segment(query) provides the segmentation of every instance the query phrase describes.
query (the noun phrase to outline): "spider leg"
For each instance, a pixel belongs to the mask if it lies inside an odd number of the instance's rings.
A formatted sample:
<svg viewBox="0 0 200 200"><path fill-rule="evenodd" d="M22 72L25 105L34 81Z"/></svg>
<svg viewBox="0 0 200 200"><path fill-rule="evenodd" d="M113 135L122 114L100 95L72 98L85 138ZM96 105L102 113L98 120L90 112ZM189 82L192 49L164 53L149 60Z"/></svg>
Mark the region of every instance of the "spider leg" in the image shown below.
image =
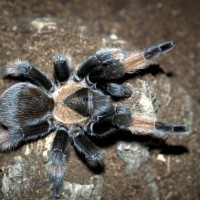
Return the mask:
<svg viewBox="0 0 200 200"><path fill-rule="evenodd" d="M84 130L81 128L80 128L74 132L72 137L73 143L76 149L79 153L83 154L88 162L89 165L92 166L103 165L103 161L104 157L102 152L101 152L99 148L90 141L85 134Z"/></svg>
<svg viewBox="0 0 200 200"><path fill-rule="evenodd" d="M112 98L117 99L127 98L131 96L132 95L132 91L128 87L115 83L101 83L103 82L95 84L96 88L101 90L102 91L106 94L111 96Z"/></svg>
<svg viewBox="0 0 200 200"><path fill-rule="evenodd" d="M134 133L148 134L157 135L166 135L170 134L172 135L176 134L181 135L186 135L189 133L189 129L187 126L183 125L174 125L163 122L157 121L155 119L147 117L134 117L132 124L130 128L131 132Z"/></svg>
<svg viewBox="0 0 200 200"><path fill-rule="evenodd" d="M112 71L114 72L109 75L113 77L115 76L116 78L121 76L124 75L124 71L123 66L119 61L125 58L125 53L123 52L119 49L106 49L97 52L92 56L84 63L81 65L77 71L77 72L74 77L74 80L78 82L82 80L87 76L93 71L102 71L102 68L109 68L107 67L108 65L110 69L105 71Z"/></svg>
<svg viewBox="0 0 200 200"><path fill-rule="evenodd" d="M86 78L86 83L90 84L94 83L98 83L104 81L109 81L117 79L123 76L127 73L134 73L140 69L147 67L152 60L169 51L174 47L174 43L170 41L166 42L150 47L143 51L139 52L135 52L128 57L121 49L108 49L99 51L94 55L90 57L87 61L80 66L77 72L74 77L74 80L78 82Z"/></svg>
<svg viewBox="0 0 200 200"><path fill-rule="evenodd" d="M54 197L59 198L62 192L62 188L64 179L65 169L65 164L68 157L69 139L68 133L66 129L60 127L57 131L53 142L50 156L49 167L50 179L53 183L54 184L53 189L53 193Z"/></svg>
<svg viewBox="0 0 200 200"><path fill-rule="evenodd" d="M159 44L146 49L144 52L144 57L149 60L152 59L159 57L160 55L166 53L172 49L175 45L174 42L171 41L162 43Z"/></svg>
<svg viewBox="0 0 200 200"><path fill-rule="evenodd" d="M25 142L31 140L44 136L53 131L54 127L51 122L47 120L34 125L29 125L21 127L15 127L9 128L2 126L0 129L0 150L5 151L9 150L16 147L23 141Z"/></svg>
<svg viewBox="0 0 200 200"><path fill-rule="evenodd" d="M64 55L58 55L53 58L53 61L55 73L56 82L60 84L62 84L66 81L67 81L70 75L71 67L72 69L70 59L69 57L65 57Z"/></svg>
<svg viewBox="0 0 200 200"><path fill-rule="evenodd" d="M119 105L115 107L114 108L113 112L111 112L106 116L102 119L98 120L87 125L87 131L90 135L99 136L105 136L113 133L117 131L118 130L128 130L132 122L132 118L130 110L125 106L123 105Z"/></svg>
<svg viewBox="0 0 200 200"><path fill-rule="evenodd" d="M160 44L150 47L143 51L139 52L134 52L134 53L123 60L123 64L126 73L134 73L141 69L143 69L147 67L153 59L155 59L171 50L175 45L174 46L174 42L170 41L168 42L160 43Z"/></svg>
<svg viewBox="0 0 200 200"><path fill-rule="evenodd" d="M18 60L16 60L16 61L8 63L1 71L0 74L1 77L23 77L30 81L32 81L38 85L42 87L48 91L52 91L53 89L53 85L49 78L39 70L31 64L26 61Z"/></svg>
<svg viewBox="0 0 200 200"><path fill-rule="evenodd" d="M21 132L23 136L23 141L26 141L31 139L35 139L39 137L42 137L53 131L55 128L55 127L50 120L45 120L45 121L37 123L38 124L29 125L21 127Z"/></svg>

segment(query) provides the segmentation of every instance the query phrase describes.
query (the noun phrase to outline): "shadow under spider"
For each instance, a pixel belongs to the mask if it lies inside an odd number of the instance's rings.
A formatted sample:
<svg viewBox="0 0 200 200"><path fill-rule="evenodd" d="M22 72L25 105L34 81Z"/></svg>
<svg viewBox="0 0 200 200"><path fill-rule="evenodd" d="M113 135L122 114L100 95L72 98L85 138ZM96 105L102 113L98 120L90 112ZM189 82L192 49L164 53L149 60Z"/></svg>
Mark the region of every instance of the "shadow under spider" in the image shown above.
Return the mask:
<svg viewBox="0 0 200 200"><path fill-rule="evenodd" d="M128 131L119 131L117 132L112 134L105 137L89 137L93 143L94 142L97 146L102 147L107 147L115 145L119 141L132 142L136 142L147 147L148 147L149 151L153 151L156 150L160 152L161 154L170 155L179 155L187 153L189 153L189 150L185 147L181 145L173 145L167 144L167 143L166 139L158 138L152 136L146 135L134 135ZM97 166L93 167L88 165L86 160L83 155L77 152L77 154L83 162L84 163L88 166L90 170L96 174L101 174L104 170L104 166Z"/></svg>
<svg viewBox="0 0 200 200"><path fill-rule="evenodd" d="M122 84L124 82L130 79L133 79L139 76L144 76L148 74L152 74L150 75L155 76L159 74L164 74L168 77L170 78L175 76L173 72L166 72L159 66L161 65L156 64L152 64L150 65L146 68L145 69L139 70L136 72L132 74L126 74L121 78L117 80L117 82Z"/></svg>

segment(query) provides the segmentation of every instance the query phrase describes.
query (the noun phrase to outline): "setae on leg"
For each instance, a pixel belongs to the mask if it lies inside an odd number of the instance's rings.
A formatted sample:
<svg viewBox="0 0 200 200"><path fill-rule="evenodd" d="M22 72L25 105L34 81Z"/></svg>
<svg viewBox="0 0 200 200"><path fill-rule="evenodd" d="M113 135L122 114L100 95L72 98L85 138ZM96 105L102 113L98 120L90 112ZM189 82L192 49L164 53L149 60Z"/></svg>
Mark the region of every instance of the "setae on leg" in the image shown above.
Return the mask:
<svg viewBox="0 0 200 200"><path fill-rule="evenodd" d="M28 80L30 80L42 87L48 91L52 91L53 89L53 85L49 78L43 73L31 64L26 61L18 60L16 60L16 61L8 63L1 71L0 74L1 77L23 77L27 79Z"/></svg>
<svg viewBox="0 0 200 200"><path fill-rule="evenodd" d="M87 137L84 132L84 130L80 128L74 132L73 133L72 140L73 138L73 143L76 149L79 153L83 154L88 162L89 165L92 166L103 165L103 158L104 158L103 154L98 147L91 142Z"/></svg>
<svg viewBox="0 0 200 200"><path fill-rule="evenodd" d="M130 128L130 129L133 134L136 133L154 135L161 135L159 136L166 135L187 135L189 131L188 127L184 125L177 125L169 124L164 122L156 121L155 119L148 117L140 116L142 117L136 116L138 117L134 117L132 124Z"/></svg>
<svg viewBox="0 0 200 200"><path fill-rule="evenodd" d="M70 58L68 57L63 56L65 55L58 55L53 58L53 61L55 73L56 82L60 84L62 84L67 81L70 75L71 68L73 67L71 67Z"/></svg>
<svg viewBox="0 0 200 200"><path fill-rule="evenodd" d="M65 170L65 164L68 157L69 137L67 132L66 129L62 128L59 128L56 133L52 146L50 157L49 166L50 179L53 183L53 193L54 197L59 198L61 194L63 185Z"/></svg>
<svg viewBox="0 0 200 200"><path fill-rule="evenodd" d="M131 88L130 90L129 88L119 84L115 83L97 83L96 85L96 89L97 88L104 92L106 95L110 95L113 99L121 99L130 97L132 94Z"/></svg>
<svg viewBox="0 0 200 200"><path fill-rule="evenodd" d="M94 122L89 123L86 128L88 133L93 136L95 136L99 137L108 135L113 133L119 130L129 130L130 125L131 127L132 119L131 113L130 111L126 106L122 105L117 105L119 106L114 107L113 111L111 112L103 118Z"/></svg>
<svg viewBox="0 0 200 200"><path fill-rule="evenodd" d="M121 49L107 49L97 52L92 56L84 63L80 66L77 72L74 77L74 80L78 82L86 78L86 82L90 85L97 83L101 83L104 81L110 81L115 80L122 77L126 74L133 73L137 72L138 70L146 68L153 59L157 58L163 54L167 53L169 51L174 47L174 43L171 41L165 42L151 47L139 52L137 51L127 56Z"/></svg>

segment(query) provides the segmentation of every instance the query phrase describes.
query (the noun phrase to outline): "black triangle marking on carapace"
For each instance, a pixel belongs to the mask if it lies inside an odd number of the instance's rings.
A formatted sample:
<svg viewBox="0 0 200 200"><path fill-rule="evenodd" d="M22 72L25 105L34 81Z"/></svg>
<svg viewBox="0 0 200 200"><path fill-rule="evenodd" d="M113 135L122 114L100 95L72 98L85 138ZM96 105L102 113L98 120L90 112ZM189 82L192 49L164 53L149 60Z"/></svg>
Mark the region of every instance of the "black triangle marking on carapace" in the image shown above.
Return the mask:
<svg viewBox="0 0 200 200"><path fill-rule="evenodd" d="M87 88L83 88L79 90L69 96L64 100L64 104L68 106L71 109L84 116L85 117L86 117L90 115L89 110L88 104L89 102L89 89Z"/></svg>

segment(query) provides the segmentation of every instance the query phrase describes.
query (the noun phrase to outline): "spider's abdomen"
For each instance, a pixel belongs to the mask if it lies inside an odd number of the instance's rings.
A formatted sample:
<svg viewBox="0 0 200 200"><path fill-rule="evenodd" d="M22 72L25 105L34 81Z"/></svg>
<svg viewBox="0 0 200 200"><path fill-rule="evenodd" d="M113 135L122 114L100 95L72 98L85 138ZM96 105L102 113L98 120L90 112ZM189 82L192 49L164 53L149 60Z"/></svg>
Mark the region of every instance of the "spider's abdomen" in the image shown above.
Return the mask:
<svg viewBox="0 0 200 200"><path fill-rule="evenodd" d="M105 114L112 106L110 98L102 93L103 92L93 90L84 86L80 84L75 84L71 85L66 85L62 87L57 91L54 94L54 99L55 105L53 113L53 117L58 121L66 125L72 124L76 124L80 125L84 123L85 123L89 116L96 116L96 115L100 116Z"/></svg>
<svg viewBox="0 0 200 200"><path fill-rule="evenodd" d="M51 112L52 112L54 103L52 98L49 97L47 93L46 93L40 88L36 86L29 83L18 83L7 89L0 97L0 122L4 125L8 127L18 126L20 127L26 125L36 124L38 122L43 120L48 116L50 116Z"/></svg>

